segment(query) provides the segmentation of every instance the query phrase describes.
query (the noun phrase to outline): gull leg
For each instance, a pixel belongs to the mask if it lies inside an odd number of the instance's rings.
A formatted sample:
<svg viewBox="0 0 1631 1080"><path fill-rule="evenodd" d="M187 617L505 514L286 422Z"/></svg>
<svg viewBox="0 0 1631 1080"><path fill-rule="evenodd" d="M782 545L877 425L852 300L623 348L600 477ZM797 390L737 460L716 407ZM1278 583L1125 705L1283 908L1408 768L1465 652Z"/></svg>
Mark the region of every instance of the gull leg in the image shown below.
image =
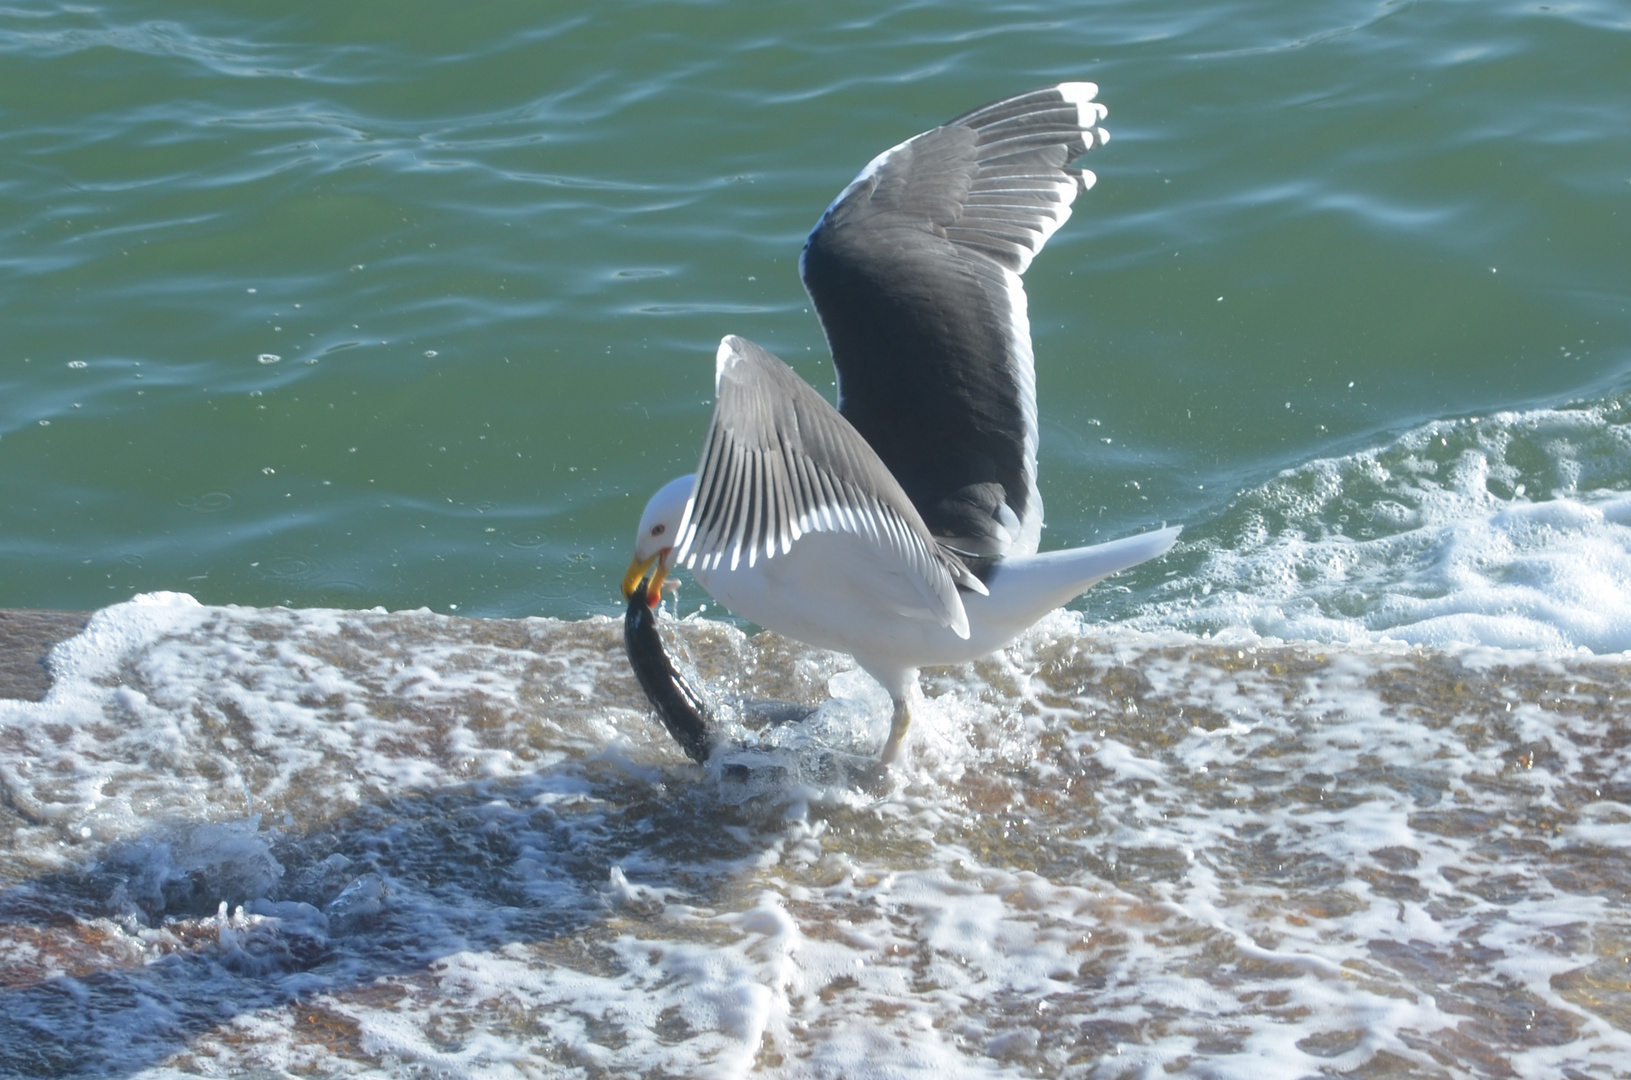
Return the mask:
<svg viewBox="0 0 1631 1080"><path fill-rule="evenodd" d="M890 732L880 756L879 763L885 767L893 765L902 754L911 719L908 695L903 695L895 699Z"/></svg>

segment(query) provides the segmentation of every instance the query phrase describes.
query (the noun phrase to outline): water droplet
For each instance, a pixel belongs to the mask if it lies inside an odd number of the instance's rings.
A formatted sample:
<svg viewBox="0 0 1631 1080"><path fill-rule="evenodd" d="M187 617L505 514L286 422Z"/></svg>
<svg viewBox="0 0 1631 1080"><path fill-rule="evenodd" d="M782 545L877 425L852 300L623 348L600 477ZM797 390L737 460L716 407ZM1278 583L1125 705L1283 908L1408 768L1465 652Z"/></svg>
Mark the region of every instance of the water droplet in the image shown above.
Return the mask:
<svg viewBox="0 0 1631 1080"><path fill-rule="evenodd" d="M87 367L87 362L80 360L73 360L68 362L66 366L71 369L83 369Z"/></svg>
<svg viewBox="0 0 1631 1080"><path fill-rule="evenodd" d="M263 353L258 355L257 359L260 364L267 365L278 363L281 359L280 355L268 353Z"/></svg>
<svg viewBox="0 0 1631 1080"><path fill-rule="evenodd" d="M271 467L264 467L261 472L265 475L275 475L275 469Z"/></svg>

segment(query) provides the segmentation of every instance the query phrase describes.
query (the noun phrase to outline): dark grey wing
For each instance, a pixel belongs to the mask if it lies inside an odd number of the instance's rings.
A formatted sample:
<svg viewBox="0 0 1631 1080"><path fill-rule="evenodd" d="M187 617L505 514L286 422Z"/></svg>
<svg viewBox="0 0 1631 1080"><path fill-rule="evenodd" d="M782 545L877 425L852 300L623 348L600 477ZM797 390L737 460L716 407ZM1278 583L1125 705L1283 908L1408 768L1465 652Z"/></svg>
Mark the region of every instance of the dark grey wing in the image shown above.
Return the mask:
<svg viewBox="0 0 1631 1080"><path fill-rule="evenodd" d="M903 561L944 624L966 638L969 630L957 587L987 591L957 556L939 547L908 498L868 444L834 408L782 361L748 340L728 335L719 346L716 374L716 403L690 501L675 536L674 564L706 570L726 565L732 570L786 553L806 533L845 532L866 538L883 551Z"/></svg>
<svg viewBox="0 0 1631 1080"><path fill-rule="evenodd" d="M839 375L839 410L866 439L910 497L933 535L961 552L983 556L1032 553L1038 548L1042 511L1035 485L1037 434L1034 366L1025 295L1019 278L1095 177L1070 163L1109 136L1097 123L1107 114L1092 83L1065 83L989 104L894 147L872 161L830 206L806 241L800 271L819 316Z"/></svg>

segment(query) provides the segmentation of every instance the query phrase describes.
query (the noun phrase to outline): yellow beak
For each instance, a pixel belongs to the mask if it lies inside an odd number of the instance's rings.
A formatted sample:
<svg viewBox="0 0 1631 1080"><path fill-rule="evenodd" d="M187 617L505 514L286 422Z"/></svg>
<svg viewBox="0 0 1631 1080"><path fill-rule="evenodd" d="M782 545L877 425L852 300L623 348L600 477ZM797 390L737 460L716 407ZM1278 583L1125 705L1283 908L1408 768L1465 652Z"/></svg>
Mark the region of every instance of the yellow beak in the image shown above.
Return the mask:
<svg viewBox="0 0 1631 1080"><path fill-rule="evenodd" d="M632 600L642 581L655 563L656 569L645 589L645 599L649 607L657 607L661 600L661 586L667 575L669 568L666 563L666 557L673 548L664 548L656 556L644 561L637 559L632 560L622 582L622 594L626 602Z"/></svg>

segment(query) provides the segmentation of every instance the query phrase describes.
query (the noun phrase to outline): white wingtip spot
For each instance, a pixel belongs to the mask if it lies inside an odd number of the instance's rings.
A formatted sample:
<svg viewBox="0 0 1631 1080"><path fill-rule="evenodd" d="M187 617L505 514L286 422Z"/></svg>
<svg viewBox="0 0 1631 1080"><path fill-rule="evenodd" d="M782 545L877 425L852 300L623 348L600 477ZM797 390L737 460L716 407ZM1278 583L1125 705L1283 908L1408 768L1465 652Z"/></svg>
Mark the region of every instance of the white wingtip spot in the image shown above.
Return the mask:
<svg viewBox="0 0 1631 1080"><path fill-rule="evenodd" d="M739 339L736 335L726 335L721 341L716 354L716 393L723 377L733 363L740 358L735 345Z"/></svg>
<svg viewBox="0 0 1631 1080"><path fill-rule="evenodd" d="M1081 186L1083 191L1090 190L1096 183L1097 177L1093 171L1086 169L1082 169L1080 175Z"/></svg>
<svg viewBox="0 0 1631 1080"><path fill-rule="evenodd" d="M1091 129L1107 116L1108 108L1094 100L1099 89L1096 84L1088 82L1061 83L1055 88L1064 100L1077 106L1078 125L1085 130Z"/></svg>
<svg viewBox="0 0 1631 1080"><path fill-rule="evenodd" d="M1101 127L1093 129L1093 134L1097 145L1101 146L1107 144L1110 139L1110 131Z"/></svg>

